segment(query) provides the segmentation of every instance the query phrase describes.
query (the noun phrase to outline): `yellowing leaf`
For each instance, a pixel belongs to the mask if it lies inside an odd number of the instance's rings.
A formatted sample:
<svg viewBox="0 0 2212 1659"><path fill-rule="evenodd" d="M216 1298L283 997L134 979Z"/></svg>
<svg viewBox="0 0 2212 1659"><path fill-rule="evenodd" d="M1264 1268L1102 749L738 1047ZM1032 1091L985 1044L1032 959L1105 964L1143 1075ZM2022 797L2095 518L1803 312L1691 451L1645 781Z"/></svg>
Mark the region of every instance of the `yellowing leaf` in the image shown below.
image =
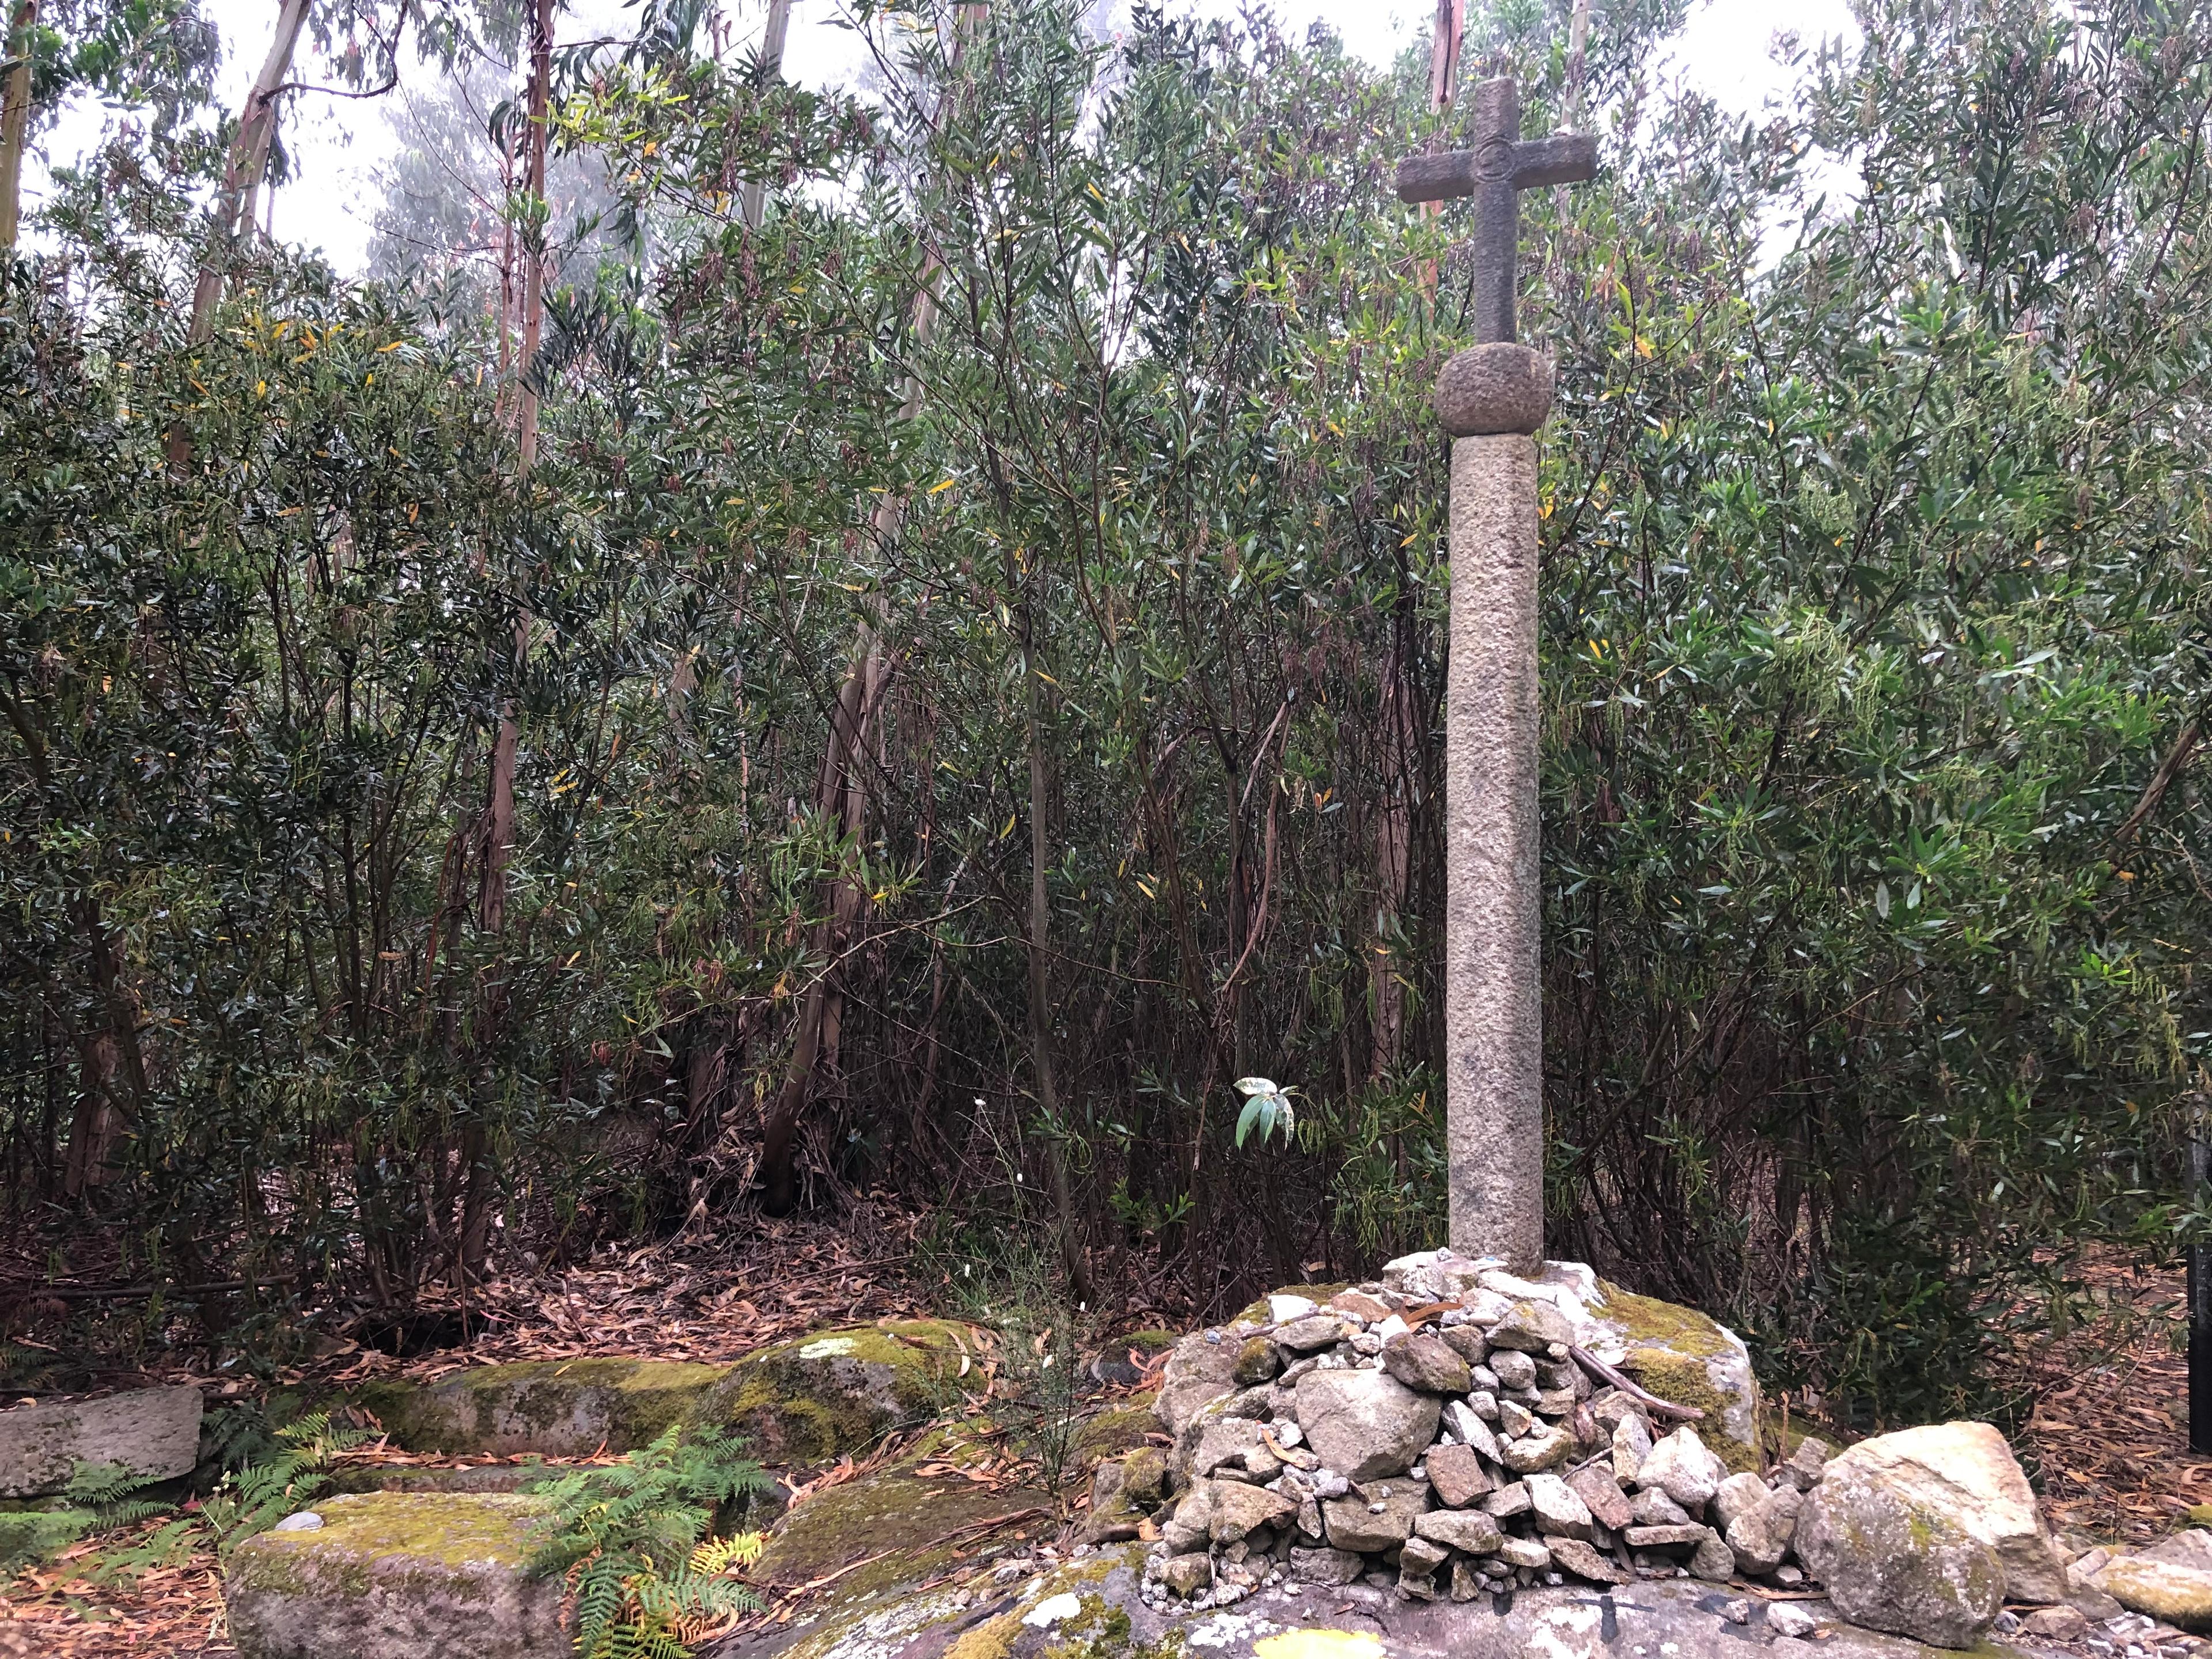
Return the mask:
<svg viewBox="0 0 2212 1659"><path fill-rule="evenodd" d="M931 495L935 495L954 486L957 482L957 477L948 477L931 488L927 493Z"/></svg>

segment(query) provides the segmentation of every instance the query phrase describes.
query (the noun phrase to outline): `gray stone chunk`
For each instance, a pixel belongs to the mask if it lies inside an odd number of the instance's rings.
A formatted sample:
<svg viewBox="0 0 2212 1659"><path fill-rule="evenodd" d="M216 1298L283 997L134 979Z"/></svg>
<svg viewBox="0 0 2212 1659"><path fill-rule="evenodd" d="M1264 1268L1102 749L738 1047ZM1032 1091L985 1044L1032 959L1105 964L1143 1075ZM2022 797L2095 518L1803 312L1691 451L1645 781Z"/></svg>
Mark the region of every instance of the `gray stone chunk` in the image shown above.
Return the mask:
<svg viewBox="0 0 2212 1659"><path fill-rule="evenodd" d="M1661 1489L1653 1488L1636 1492L1631 1500L1632 1523L1646 1527L1689 1524L1692 1517Z"/></svg>
<svg viewBox="0 0 2212 1659"><path fill-rule="evenodd" d="M1402 1545L1412 1532L1414 1520L1429 1509L1430 1491L1425 1482L1405 1480L1371 1483L1364 1494L1358 1491L1322 1505L1328 1540L1336 1547L1366 1553L1382 1552Z"/></svg>
<svg viewBox="0 0 2212 1659"><path fill-rule="evenodd" d="M1297 1385L1296 1413L1307 1442L1323 1464L1358 1482L1404 1473L1435 1439L1441 1415L1436 1399L1413 1391L1381 1370L1333 1370L1310 1372Z"/></svg>
<svg viewBox="0 0 2212 1659"><path fill-rule="evenodd" d="M1552 1474L1530 1474L1526 1481L1536 1528L1540 1534L1589 1540L1593 1519L1589 1507L1562 1478Z"/></svg>
<svg viewBox="0 0 2212 1659"><path fill-rule="evenodd" d="M118 1463L149 1479L169 1479L190 1473L197 1462L202 1397L198 1388L190 1385L138 1389L82 1402L18 1407L0 1413L0 1498L49 1496L65 1490L76 1462Z"/></svg>
<svg viewBox="0 0 2212 1659"><path fill-rule="evenodd" d="M1500 1520L1506 1519L1528 1512L1530 1507L1530 1500L1525 1481L1516 1481L1503 1486L1483 1499L1480 1507L1486 1513Z"/></svg>
<svg viewBox="0 0 2212 1659"><path fill-rule="evenodd" d="M1826 1589L1837 1610L1855 1622L1944 1647L1971 1648L1979 1640L2002 1605L2006 1571L1996 1552L1947 1514L1866 1468L1839 1468L1832 1463L1810 1496L1797 1524L1796 1545L1800 1559Z"/></svg>
<svg viewBox="0 0 2212 1659"><path fill-rule="evenodd" d="M1543 1540L1553 1558L1553 1565L1583 1579L1598 1583L1620 1583L1628 1582L1630 1574L1597 1550L1591 1543L1577 1538L1562 1536L1547 1536Z"/></svg>
<svg viewBox="0 0 2212 1659"><path fill-rule="evenodd" d="M1430 1450L1425 1462L1426 1472L1439 1502L1454 1509L1466 1507L1495 1489L1496 1482L1474 1447L1468 1445L1438 1446Z"/></svg>
<svg viewBox="0 0 2212 1659"><path fill-rule="evenodd" d="M1357 1553L1333 1547L1300 1548L1291 1550L1288 1565L1292 1576L1307 1583L1327 1585L1344 1585L1354 1582L1364 1570L1364 1561Z"/></svg>
<svg viewBox="0 0 2212 1659"><path fill-rule="evenodd" d="M1749 1574L1770 1573L1781 1565L1792 1544L1804 1496L1794 1486L1784 1486L1772 1492L1765 1503L1737 1516L1724 1534L1739 1569Z"/></svg>
<svg viewBox="0 0 2212 1659"><path fill-rule="evenodd" d="M1504 1445L1501 1462L1516 1473L1527 1474L1553 1467L1571 1455L1576 1444L1572 1433L1560 1427L1543 1425L1532 1433Z"/></svg>
<svg viewBox="0 0 2212 1659"><path fill-rule="evenodd" d="M1334 1346L1349 1334L1342 1321L1327 1315L1316 1315L1295 1321L1273 1332L1273 1340L1279 1346L1301 1354L1316 1352Z"/></svg>
<svg viewBox="0 0 2212 1659"><path fill-rule="evenodd" d="M1713 1500L1713 1522L1724 1532L1738 1516L1763 1505L1770 1497L1767 1486L1756 1474L1735 1473L1720 1482Z"/></svg>
<svg viewBox="0 0 2212 1659"><path fill-rule="evenodd" d="M1594 1521L1616 1531L1631 1524L1633 1518L1630 1500L1611 1473L1601 1463L1594 1463L1578 1470L1567 1478L1567 1484L1586 1505Z"/></svg>
<svg viewBox="0 0 2212 1659"><path fill-rule="evenodd" d="M1159 1572L1160 1581L1178 1595L1194 1596L1211 1586L1213 1576L1212 1565L1209 1556L1201 1551L1170 1557L1162 1564Z"/></svg>
<svg viewBox="0 0 2212 1659"><path fill-rule="evenodd" d="M321 1499L317 1507L325 1524L316 1530L265 1533L237 1547L225 1567L224 1597L230 1638L244 1659L411 1659L461 1651L454 1644L463 1632L470 1659L565 1659L573 1644L561 1626L562 1580L527 1573L533 1530L545 1510L542 1500L514 1494L377 1494Z"/></svg>
<svg viewBox="0 0 2212 1659"><path fill-rule="evenodd" d="M1488 1333L1492 1348L1516 1349L1534 1353L1543 1353L1552 1343L1572 1344L1576 1335L1565 1316L1549 1301L1531 1299L1516 1302ZM1491 1361L1494 1370L1497 1358Z"/></svg>
<svg viewBox="0 0 2212 1659"><path fill-rule="evenodd" d="M1421 1392L1443 1395L1465 1395L1471 1386L1470 1369L1467 1361L1440 1339L1423 1333L1412 1333L1385 1344L1382 1356L1384 1370L1407 1387Z"/></svg>
<svg viewBox="0 0 2212 1659"><path fill-rule="evenodd" d="M1472 1555L1490 1554L1500 1546L1504 1534L1495 1518L1478 1510L1438 1510L1422 1514L1413 1522L1416 1534Z"/></svg>

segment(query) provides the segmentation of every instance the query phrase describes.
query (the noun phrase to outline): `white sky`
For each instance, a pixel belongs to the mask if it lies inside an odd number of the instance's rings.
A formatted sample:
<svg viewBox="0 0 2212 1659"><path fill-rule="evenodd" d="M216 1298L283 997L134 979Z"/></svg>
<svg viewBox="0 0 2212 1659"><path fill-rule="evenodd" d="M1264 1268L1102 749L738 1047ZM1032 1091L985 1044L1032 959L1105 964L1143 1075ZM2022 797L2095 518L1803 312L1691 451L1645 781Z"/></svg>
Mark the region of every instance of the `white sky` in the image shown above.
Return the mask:
<svg viewBox="0 0 2212 1659"><path fill-rule="evenodd" d="M286 106L283 131L296 175L276 193L272 228L278 237L321 248L343 274L360 271L382 193L376 173L396 144L383 103L298 94ZM1792 30L1809 44L1824 36L1858 34L1846 0L1694 0L1690 21L1663 76L1678 76L1742 114L1757 111L1784 82L1769 52L1776 31ZM1388 64L1412 39L1425 39L1434 15L1433 0L1275 0L1272 9L1288 29L1300 33L1315 19L1326 21L1352 50L1378 64ZM860 64L855 38L830 21L841 14L836 0L795 0L784 69L793 80L823 88L850 77ZM221 31L225 56L216 90L221 106L234 110L266 52L277 9L276 0L208 0L204 9ZM102 117L96 106L71 109L40 141L45 161L66 165L98 138ZM622 22L618 0L583 0L565 9L558 37L564 41L618 31ZM742 52L757 39L765 19L765 0L734 0L732 51ZM46 197L46 170L34 161L24 180L27 213ZM1238 9L1228 0L1186 0L1182 9L1215 15ZM435 64L416 64L409 48L403 59L403 80L437 74Z"/></svg>

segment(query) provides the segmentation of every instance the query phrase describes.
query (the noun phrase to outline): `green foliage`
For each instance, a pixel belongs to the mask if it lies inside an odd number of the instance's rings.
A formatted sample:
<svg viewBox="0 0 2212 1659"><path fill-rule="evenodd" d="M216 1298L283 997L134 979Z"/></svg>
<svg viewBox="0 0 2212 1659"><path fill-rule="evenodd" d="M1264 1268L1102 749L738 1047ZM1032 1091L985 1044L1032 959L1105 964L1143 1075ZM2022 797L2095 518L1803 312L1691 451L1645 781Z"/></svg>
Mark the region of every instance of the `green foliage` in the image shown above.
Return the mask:
<svg viewBox="0 0 2212 1659"><path fill-rule="evenodd" d="M119 1463L95 1463L80 1460L75 1463L64 1495L70 1506L91 1512L102 1530L124 1528L168 1511L171 1504L138 1496L157 1482Z"/></svg>
<svg viewBox="0 0 2212 1659"><path fill-rule="evenodd" d="M757 1555L757 1534L718 1542L716 1527L771 1488L760 1466L744 1457L742 1442L720 1431L670 1429L650 1445L613 1464L575 1470L534 1486L553 1505L530 1564L533 1574L566 1577L579 1659L688 1659L690 1642L724 1620L761 1606L759 1599L728 1574Z"/></svg>
<svg viewBox="0 0 2212 1659"><path fill-rule="evenodd" d="M1147 1253L1208 1304L1437 1240L1444 1220L1440 953L1449 468L1427 396L1464 330L1464 216L1395 204L1398 158L1464 136L1465 103L1432 113L1419 55L1376 74L1323 33L1136 13L1113 44L1048 3L860 11L879 70L865 98L817 97L690 51L675 11L566 65L553 127L593 200L572 231L538 204L447 214L441 258L357 288L279 248L246 249L211 339L188 346L175 325L195 263L190 190L116 165L70 179L46 222L66 258L15 270L1 302L0 734L0 1121L27 1200L122 1225L131 1266L177 1289L240 1279L356 1285L395 1313L428 1281L743 1207L777 1103L792 1097L801 1202L893 1188L957 1212L961 1263L1035 1263L1061 1237L1110 1285ZM1523 329L1559 354L1541 476L1547 1197L1552 1250L1755 1330L1764 1365L1857 1424L1996 1407L1985 1361L2067 1297L2069 1255L2092 1241L2159 1252L2212 1223L2182 1198L2181 1145L2211 1038L2197 955L2212 924L2197 738L2208 711L2204 399L2212 41L2163 7L1869 6L1865 42L1798 56L1792 98L1749 125L1650 79L1680 5L1601 7L1585 89L1605 175L1523 200ZM1512 3L1472 19L1469 52L1522 81L1532 131L1560 119L1567 5ZM531 363L464 263L507 229L553 246L559 288ZM272 1328L281 1303L193 1291L211 1328ZM525 386L543 402L537 463L518 480L513 416ZM1255 1073L1301 1079L1294 1125L1273 1090L1228 1104Z"/></svg>
<svg viewBox="0 0 2212 1659"><path fill-rule="evenodd" d="M91 1583L109 1583L179 1564L201 1550L212 1550L220 1561L236 1546L306 1506L327 1486L334 1459L369 1437L366 1431L333 1425L328 1413L314 1413L276 1429L268 1455L225 1468L211 1491L182 1506L137 1496L157 1483L118 1465L78 1463L66 1493L71 1504L97 1515L99 1531L124 1532L161 1516L171 1516L162 1525L104 1548L86 1574ZM223 1437L234 1454L253 1442L234 1430Z"/></svg>

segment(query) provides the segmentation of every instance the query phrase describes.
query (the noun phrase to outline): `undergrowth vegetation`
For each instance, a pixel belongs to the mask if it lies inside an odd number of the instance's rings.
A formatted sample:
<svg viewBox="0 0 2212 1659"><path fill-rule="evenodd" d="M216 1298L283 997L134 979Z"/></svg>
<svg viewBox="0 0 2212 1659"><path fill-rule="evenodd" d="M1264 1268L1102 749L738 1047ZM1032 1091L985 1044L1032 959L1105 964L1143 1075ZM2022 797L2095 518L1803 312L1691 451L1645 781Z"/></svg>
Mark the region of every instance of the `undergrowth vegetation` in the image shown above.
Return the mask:
<svg viewBox="0 0 2212 1659"><path fill-rule="evenodd" d="M508 178L504 268L393 240L361 284L285 246L206 236L193 204L215 146L151 168L125 134L61 185L0 283L0 1157L23 1259L148 1291L86 1337L205 1340L289 1358L302 1304L337 1297L398 1319L425 1290L759 1207L835 1209L877 1188L957 1218L972 1259L1047 1249L1066 1302L1097 1309L1149 1270L1213 1312L1303 1273L1335 1278L1439 1236L1444 450L1425 399L1465 328L1463 221L1395 204L1397 159L1462 134L1466 101L1431 114L1425 61L1376 71L1327 35L1136 12L1109 43L1072 0L984 8L855 9L880 68L866 94L811 94L694 48L678 15L563 56L544 131L598 194L577 234ZM2197 754L2206 700L2207 22L2162 5L1870 4L1863 44L1797 53L1790 102L1749 122L1652 80L1677 0L1597 7L1583 95L1606 163L1600 181L1523 200L1523 334L1556 345L1561 388L1542 461L1545 978L1551 1248L1756 1330L1765 1364L1859 1424L1987 1407L1980 1358L2065 1299L2086 1243L2158 1251L2206 1224L2184 1199L2182 1151L2211 1025L2194 972L2212 921ZM1565 0L1514 0L1469 20L1468 74L1519 76L1534 131L1565 114ZM1237 1136L1240 1077L1296 1089L1291 1139ZM557 272L526 362L510 300L520 258ZM204 339L185 321L203 256L229 277Z"/></svg>

